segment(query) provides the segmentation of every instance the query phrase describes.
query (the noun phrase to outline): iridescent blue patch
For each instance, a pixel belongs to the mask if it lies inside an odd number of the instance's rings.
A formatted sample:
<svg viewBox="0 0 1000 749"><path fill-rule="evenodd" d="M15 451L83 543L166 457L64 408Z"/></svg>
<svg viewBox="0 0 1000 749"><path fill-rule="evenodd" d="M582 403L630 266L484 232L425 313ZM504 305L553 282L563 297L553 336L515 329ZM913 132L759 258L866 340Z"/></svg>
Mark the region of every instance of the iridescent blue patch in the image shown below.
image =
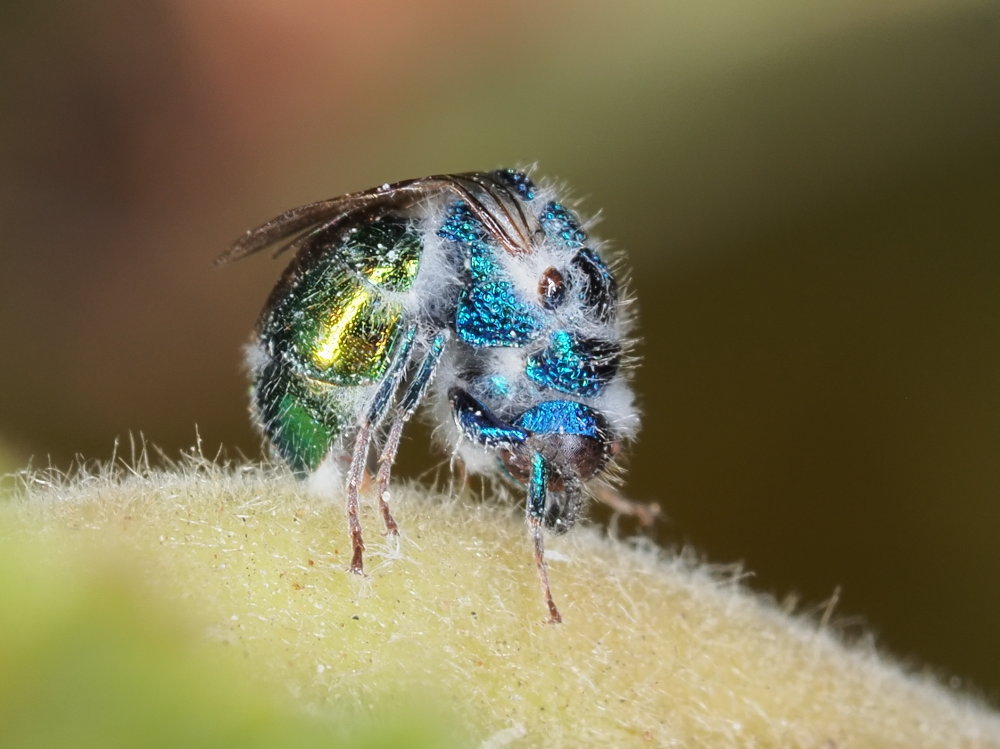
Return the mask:
<svg viewBox="0 0 1000 749"><path fill-rule="evenodd" d="M446 219L437 232L438 236L462 245L468 251L468 268L473 281L485 280L498 275L500 269L494 256L494 248L487 230L475 216L465 203L458 201L449 207Z"/></svg>
<svg viewBox="0 0 1000 749"><path fill-rule="evenodd" d="M621 348L610 342L598 339L584 338L562 330L551 333L549 346L541 352L528 358L525 371L529 378L544 387L572 395L589 396L597 395L616 374L620 360Z"/></svg>
<svg viewBox="0 0 1000 749"><path fill-rule="evenodd" d="M580 223L577 217L560 203L556 202L550 202L545 207L540 218L540 222L544 232L550 238L560 239L567 247L574 248L580 247L586 241L587 235L580 227Z"/></svg>
<svg viewBox="0 0 1000 749"><path fill-rule="evenodd" d="M508 396L510 393L510 384L507 378L501 375L493 375L488 378L488 384L487 388L490 395L495 397L500 396Z"/></svg>
<svg viewBox="0 0 1000 749"><path fill-rule="evenodd" d="M507 377L498 374L488 375L483 374L476 378L469 383L469 391L474 392L483 400L487 402L502 402L510 398L512 389L511 384Z"/></svg>
<svg viewBox="0 0 1000 749"><path fill-rule="evenodd" d="M492 172L496 177L512 186L524 201L529 201L535 198L535 186L531 179L524 173L509 168Z"/></svg>
<svg viewBox="0 0 1000 749"><path fill-rule="evenodd" d="M541 454L536 452L532 456L531 473L529 483L528 512L532 517L541 520L544 515L547 498L547 492L549 480L549 468L546 460Z"/></svg>
<svg viewBox="0 0 1000 749"><path fill-rule="evenodd" d="M515 293L512 283L507 279L495 257L496 249L487 230L464 203L458 201L450 207L445 221L437 233L443 238L457 243L467 250L470 284L462 293L458 301L455 314L455 329L462 340L476 347L521 346L536 338L540 334L542 325L533 308L521 302Z"/></svg>
<svg viewBox="0 0 1000 749"><path fill-rule="evenodd" d="M535 434L557 434L580 435L599 440L603 439L603 421L594 410L580 403L573 401L558 400L542 402L521 414L514 422L516 426Z"/></svg>
<svg viewBox="0 0 1000 749"><path fill-rule="evenodd" d="M455 326L460 339L476 347L522 346L536 338L542 332L542 324L531 308L518 299L510 282L503 280L474 283L460 294L455 316Z"/></svg>

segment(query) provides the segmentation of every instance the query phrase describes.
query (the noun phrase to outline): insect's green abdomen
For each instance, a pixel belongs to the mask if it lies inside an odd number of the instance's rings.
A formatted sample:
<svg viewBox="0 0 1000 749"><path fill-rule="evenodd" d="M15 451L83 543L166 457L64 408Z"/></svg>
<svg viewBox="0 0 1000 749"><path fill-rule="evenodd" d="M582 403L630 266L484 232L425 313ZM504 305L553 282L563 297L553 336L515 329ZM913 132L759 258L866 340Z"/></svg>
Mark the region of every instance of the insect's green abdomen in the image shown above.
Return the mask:
<svg viewBox="0 0 1000 749"><path fill-rule="evenodd" d="M289 336L294 358L313 377L334 385L360 385L374 383L384 374L394 351L403 311L399 302L386 298L385 291L404 291L410 287L418 269L421 247L419 235L400 219L387 217L352 229L337 248L332 248L302 273L276 309L267 327L280 337Z"/></svg>
<svg viewBox="0 0 1000 749"><path fill-rule="evenodd" d="M353 273L342 268L325 275L317 286L310 288L302 306L294 311L291 322L295 358L302 362L314 377L334 385L358 385L376 382L387 368L399 330L402 310L398 303L383 299L377 288L358 280Z"/></svg>
<svg viewBox="0 0 1000 749"><path fill-rule="evenodd" d="M310 382L307 378L293 374L279 362L272 362L260 374L254 386L254 398L256 409L271 442L293 470L299 473L306 473L316 468L328 452L334 440L347 423L349 415L346 408L339 408L336 399L324 398L324 391L328 391L331 386Z"/></svg>
<svg viewBox="0 0 1000 749"><path fill-rule="evenodd" d="M403 306L385 293L409 290L418 269L422 246L419 235L402 219L385 217L351 229L339 243L318 254L310 264L297 269L285 292L273 305L263 320L260 336L275 358L260 375L255 387L257 407L269 438L295 471L315 470L338 436L349 426L356 400L354 387L376 384L384 375L396 351L404 314Z"/></svg>

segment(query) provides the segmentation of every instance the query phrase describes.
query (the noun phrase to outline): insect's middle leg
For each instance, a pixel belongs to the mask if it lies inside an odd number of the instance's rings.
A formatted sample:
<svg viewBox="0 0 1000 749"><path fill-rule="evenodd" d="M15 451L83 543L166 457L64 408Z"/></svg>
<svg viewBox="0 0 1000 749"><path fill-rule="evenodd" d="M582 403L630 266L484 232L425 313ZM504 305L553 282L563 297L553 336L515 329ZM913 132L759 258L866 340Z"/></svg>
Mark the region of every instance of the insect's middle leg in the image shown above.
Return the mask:
<svg viewBox="0 0 1000 749"><path fill-rule="evenodd" d="M346 506L349 530L353 549L350 571L357 574L363 574L363 553L365 548L359 517L359 491L367 460L373 429L379 425L387 412L394 394L406 370L411 363L416 330L416 326L411 326L406 332L399 350L378 388L369 403L366 412L357 429L351 463L348 475L346 490Z"/></svg>
<svg viewBox="0 0 1000 749"><path fill-rule="evenodd" d="M398 535L398 527L390 511L387 499L392 467L394 463L405 423L412 415L423 398L443 353L447 339L447 332L441 332L434 338L427 353L399 403L379 459L380 464L376 479L378 501L378 505L383 517L387 534Z"/></svg>

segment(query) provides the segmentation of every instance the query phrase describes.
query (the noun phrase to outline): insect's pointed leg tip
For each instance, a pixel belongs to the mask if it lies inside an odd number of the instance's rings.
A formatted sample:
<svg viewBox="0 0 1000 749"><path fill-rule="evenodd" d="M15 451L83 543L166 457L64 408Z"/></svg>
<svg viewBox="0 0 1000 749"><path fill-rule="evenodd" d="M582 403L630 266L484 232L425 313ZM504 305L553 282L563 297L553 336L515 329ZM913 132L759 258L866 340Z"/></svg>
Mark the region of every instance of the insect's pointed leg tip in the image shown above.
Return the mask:
<svg viewBox="0 0 1000 749"><path fill-rule="evenodd" d="M383 520L385 529L382 534L385 537L391 537L399 535L398 525L391 513L388 511L388 507L386 506L383 512Z"/></svg>
<svg viewBox="0 0 1000 749"><path fill-rule="evenodd" d="M356 549L351 562L349 569L351 573L362 577L366 576L364 571L362 551L360 549Z"/></svg>
<svg viewBox="0 0 1000 749"><path fill-rule="evenodd" d="M651 526L655 524L662 512L662 508L659 503L650 503L644 507L642 511L638 515L639 522L643 526Z"/></svg>

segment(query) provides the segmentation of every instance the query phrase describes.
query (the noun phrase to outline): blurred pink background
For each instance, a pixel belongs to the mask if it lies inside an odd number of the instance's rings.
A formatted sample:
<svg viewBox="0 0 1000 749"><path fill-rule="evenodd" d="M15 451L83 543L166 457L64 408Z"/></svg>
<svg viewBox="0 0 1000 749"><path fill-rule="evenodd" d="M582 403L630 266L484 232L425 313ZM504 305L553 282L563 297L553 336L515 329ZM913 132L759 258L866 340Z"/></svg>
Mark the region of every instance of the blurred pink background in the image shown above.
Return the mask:
<svg viewBox="0 0 1000 749"><path fill-rule="evenodd" d="M782 1L469 4L442 0L418 4L188 2L24 4L0 16L0 217L4 246L0 256L0 461L7 468L110 456L115 439L139 430L171 456L194 443L196 423L209 454L221 445L256 457L260 442L248 424L240 350L282 265L261 257L217 270L211 262L241 232L294 205L412 176L539 162L541 173L566 180L604 220L598 233L629 253L639 299L645 363L637 382L647 416L631 462L630 494L662 503L667 517L657 534L664 544L691 543L715 563L744 559L754 587L781 597L796 591L804 609L819 607L840 586L838 613L851 631L873 630L886 650L1000 703L1000 553L1000 345L1000 7L994 2L837 3L823 6ZM411 439L401 462L412 476L438 461Z"/></svg>

